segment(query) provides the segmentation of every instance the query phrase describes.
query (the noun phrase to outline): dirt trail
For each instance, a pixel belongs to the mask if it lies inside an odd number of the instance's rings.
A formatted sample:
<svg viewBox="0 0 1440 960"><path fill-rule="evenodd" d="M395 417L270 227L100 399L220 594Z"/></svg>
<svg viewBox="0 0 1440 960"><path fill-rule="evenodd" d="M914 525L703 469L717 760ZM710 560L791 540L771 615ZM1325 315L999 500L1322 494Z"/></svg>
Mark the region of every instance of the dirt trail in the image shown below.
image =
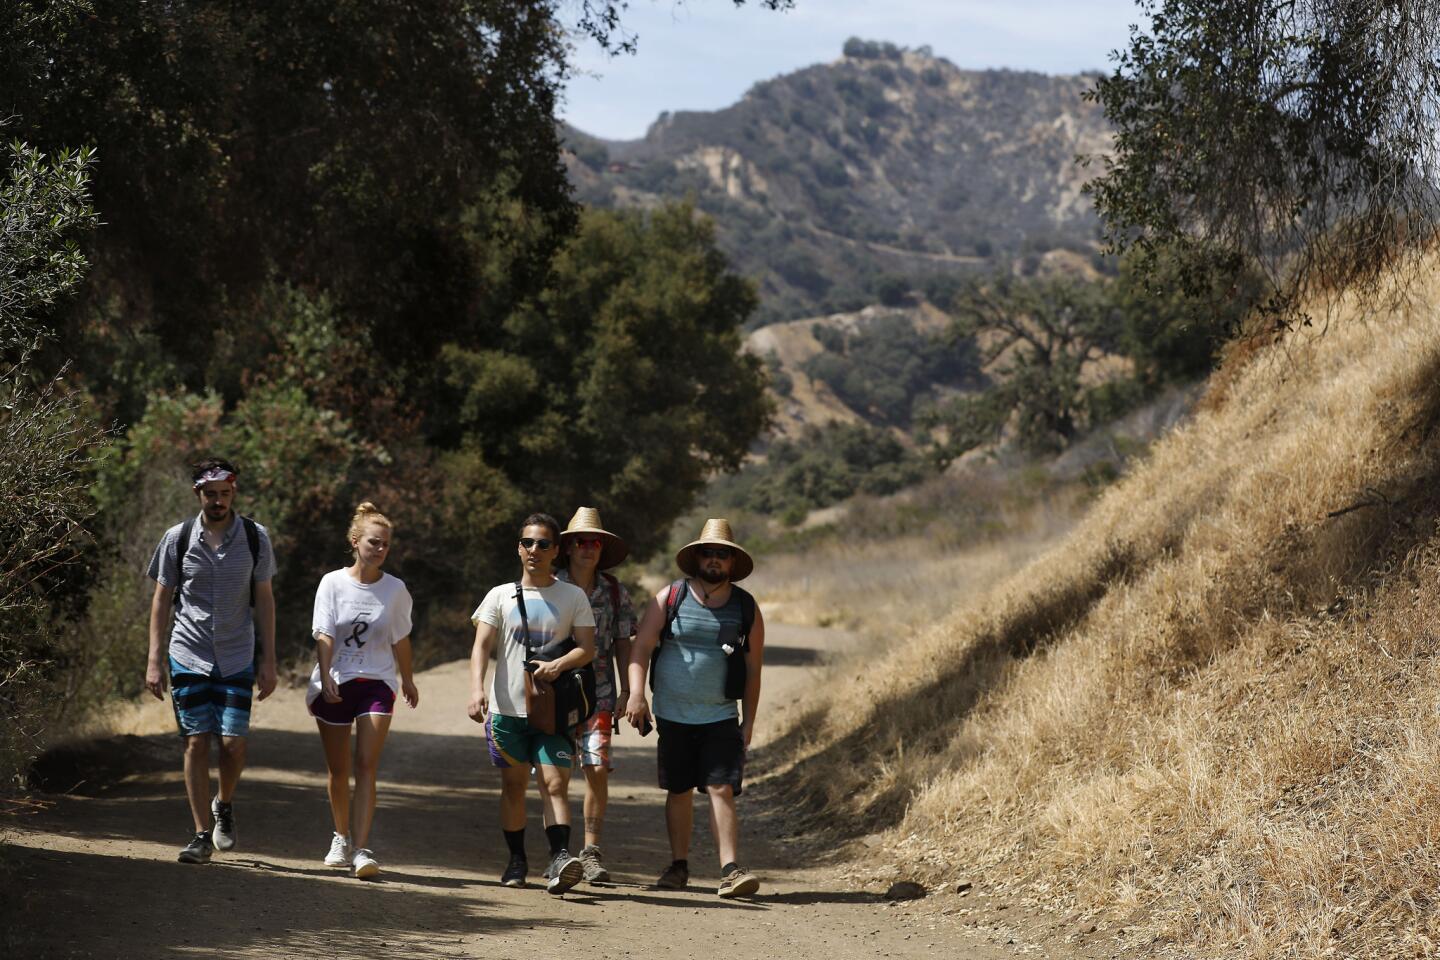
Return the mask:
<svg viewBox="0 0 1440 960"><path fill-rule="evenodd" d="M719 872L700 798L690 891L665 893L649 886L667 860L661 794L654 785L654 743L628 731L619 737L604 848L615 885L581 885L559 899L536 887L516 891L498 885L504 849L496 822L499 776L488 766L481 729L466 717L467 665L457 661L420 674L421 706L412 712L401 705L383 759L373 846L384 868L377 882L359 882L321 864L331 832L319 742L299 689L282 690L255 710L248 767L236 801L239 846L207 866L181 866L174 859L190 828L180 771L180 746L173 734L157 732L129 743L126 776L91 771L87 795L65 794L31 816L7 817L9 875L25 893L2 912L18 920L18 957L110 958L219 957L533 957L539 951L567 956L726 957L850 958L947 956L980 959L1014 954L982 945L980 935L934 927L870 892L848 888L838 870L806 866L778 832L763 789L741 800L743 862L762 878L761 894L751 901L721 901L714 894ZM764 737L775 732L807 672L849 639L839 632L771 624L754 770L764 770ZM544 840L532 791L527 839L532 865L542 863ZM148 708L154 731L167 727L168 704ZM571 800L577 825L583 784L576 783Z"/></svg>

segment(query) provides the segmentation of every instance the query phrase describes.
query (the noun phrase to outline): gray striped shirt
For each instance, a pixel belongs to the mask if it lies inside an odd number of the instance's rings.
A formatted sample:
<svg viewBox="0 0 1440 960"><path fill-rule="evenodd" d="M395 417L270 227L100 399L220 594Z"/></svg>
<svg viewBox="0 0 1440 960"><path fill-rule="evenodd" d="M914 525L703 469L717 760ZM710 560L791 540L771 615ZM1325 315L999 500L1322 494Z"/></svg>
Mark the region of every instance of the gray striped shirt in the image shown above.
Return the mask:
<svg viewBox="0 0 1440 960"><path fill-rule="evenodd" d="M255 634L250 603L252 575L256 583L270 581L274 571L274 555L267 529L259 523L259 560L254 565L240 516L236 513L219 549L213 551L204 540L204 514L197 514L183 558L185 578L171 631L169 653L183 668L206 676L218 667L220 676L231 676L252 668L255 656ZM176 563L176 543L183 524L177 524L166 531L151 560L147 576L172 589L180 579Z"/></svg>

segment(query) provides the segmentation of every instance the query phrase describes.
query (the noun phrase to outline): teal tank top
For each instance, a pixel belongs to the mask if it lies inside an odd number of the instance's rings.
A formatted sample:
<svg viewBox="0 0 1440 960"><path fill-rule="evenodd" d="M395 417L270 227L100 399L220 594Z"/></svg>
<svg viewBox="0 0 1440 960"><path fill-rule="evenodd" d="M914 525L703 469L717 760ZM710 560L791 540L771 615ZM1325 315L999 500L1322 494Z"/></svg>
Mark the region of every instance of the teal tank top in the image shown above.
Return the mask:
<svg viewBox="0 0 1440 960"><path fill-rule="evenodd" d="M699 603L687 587L672 628L673 636L662 643L655 667L653 709L656 716L670 721L691 724L712 723L739 717L736 702L725 698L726 656L718 642L721 624L731 624L738 630L742 622L741 604L734 592L723 607L711 609Z"/></svg>

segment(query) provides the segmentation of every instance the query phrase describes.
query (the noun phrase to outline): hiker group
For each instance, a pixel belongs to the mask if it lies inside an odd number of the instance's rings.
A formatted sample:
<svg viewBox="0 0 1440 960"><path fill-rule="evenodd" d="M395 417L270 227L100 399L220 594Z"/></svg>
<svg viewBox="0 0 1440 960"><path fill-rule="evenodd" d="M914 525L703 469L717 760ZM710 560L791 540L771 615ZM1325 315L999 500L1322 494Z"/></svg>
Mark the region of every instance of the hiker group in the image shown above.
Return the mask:
<svg viewBox="0 0 1440 960"><path fill-rule="evenodd" d="M657 731L658 785L666 791L665 820L672 858L655 883L662 890L688 887L694 793L707 793L721 872L719 897L745 897L758 891L758 878L739 866L737 806L759 698L764 622L751 595L736 584L753 572L753 560L722 519L707 520L699 537L676 553L683 575L645 602L638 620L628 591L608 570L625 560L628 548L591 507L580 507L563 531L551 515L535 512L520 521L517 542L520 577L489 589L475 612L467 716L483 726L491 764L500 770L500 824L509 859L499 881L510 888L527 886L526 800L532 776L541 801L547 850L545 890L560 895L580 882L608 883L601 845L612 761L610 740L622 717L642 736ZM245 761L252 695L268 698L277 684L273 550L266 528L233 509L239 471L227 460L212 458L197 465L192 477L200 513L166 531L151 560L152 597L145 688L162 699L168 677L178 730L184 741L184 778L195 831L178 860L201 864L238 843L234 799ZM347 532L353 563L323 576L316 590L312 627L316 656L307 695L326 759L333 832L323 862L365 880L381 872L369 841L376 805L376 776L397 696L414 708L421 699L412 670L410 593L402 581L382 569L391 547L392 523L372 503L358 505ZM583 847L573 856L568 782L577 761L585 773ZM219 787L211 795L211 738L219 738Z"/></svg>

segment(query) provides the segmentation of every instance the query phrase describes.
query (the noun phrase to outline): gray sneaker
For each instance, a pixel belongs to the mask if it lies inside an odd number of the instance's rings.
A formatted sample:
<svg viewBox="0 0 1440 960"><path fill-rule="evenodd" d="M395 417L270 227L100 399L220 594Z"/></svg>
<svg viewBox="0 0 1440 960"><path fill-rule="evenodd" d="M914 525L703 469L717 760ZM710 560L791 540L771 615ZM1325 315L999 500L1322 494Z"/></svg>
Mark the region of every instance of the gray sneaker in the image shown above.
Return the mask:
<svg viewBox="0 0 1440 960"><path fill-rule="evenodd" d="M562 894L577 884L583 876L583 866L580 860L562 849L556 853L550 864L547 892L556 895Z"/></svg>
<svg viewBox="0 0 1440 960"><path fill-rule="evenodd" d="M586 845L578 854L583 867L583 879L590 883L610 883L610 875L603 863L600 849L595 845Z"/></svg>
<svg viewBox="0 0 1440 960"><path fill-rule="evenodd" d="M212 840L215 848L226 852L236 846L236 829L234 819L233 804L221 802L218 795L212 799L211 810L214 821Z"/></svg>
<svg viewBox="0 0 1440 960"><path fill-rule="evenodd" d="M210 862L213 852L213 845L210 831L201 831L196 833L187 846L182 849L178 856L178 861L182 863L201 864Z"/></svg>

